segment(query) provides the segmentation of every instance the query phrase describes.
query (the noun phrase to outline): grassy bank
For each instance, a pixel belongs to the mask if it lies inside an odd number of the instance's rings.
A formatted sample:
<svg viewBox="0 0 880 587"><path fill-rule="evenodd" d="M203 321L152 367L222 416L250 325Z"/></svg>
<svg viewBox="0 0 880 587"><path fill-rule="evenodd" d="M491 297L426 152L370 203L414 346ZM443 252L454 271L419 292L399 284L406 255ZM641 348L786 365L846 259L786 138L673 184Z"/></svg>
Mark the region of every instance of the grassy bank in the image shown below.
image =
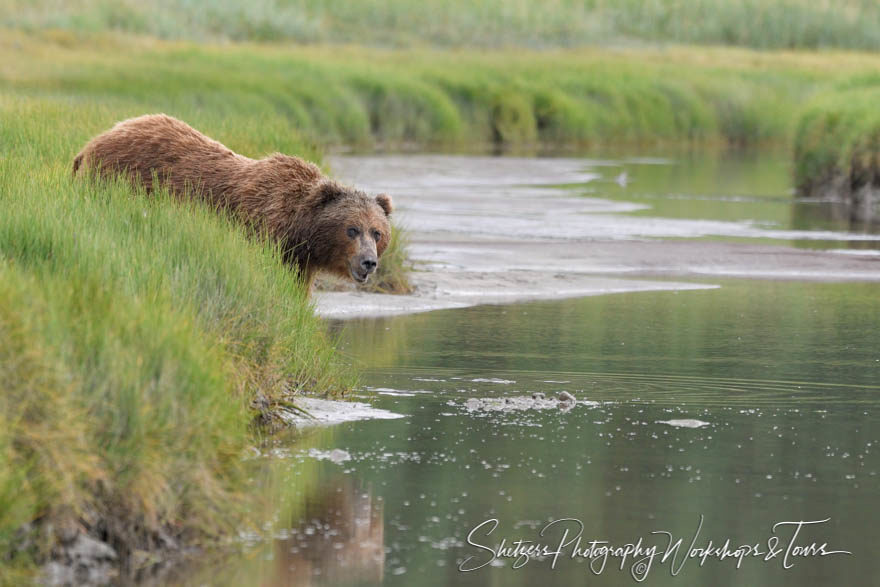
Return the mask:
<svg viewBox="0 0 880 587"><path fill-rule="evenodd" d="M240 226L199 205L176 203L166 196L133 195L126 184L97 184L71 180L71 157L89 137L129 111L75 101L9 97L0 97L0 336L0 431L0 554L12 557L0 567L0 582L15 582L15 573L47 555L63 528L79 527L108 542L127 560L135 549L149 550L170 541L191 544L241 528L254 498L243 499L247 483L240 458L254 441L254 405L283 401L291 390L331 393L351 387L353 378L337 356L294 274L281 263L275 247L248 236ZM283 119L267 120L266 132L248 119L204 113L202 122L225 131L225 139L245 152L279 142L297 152L308 151ZM33 541L22 540L21 528L31 528Z"/></svg>
<svg viewBox="0 0 880 587"><path fill-rule="evenodd" d="M278 41L375 44L397 46L421 45L498 47L502 46L567 47L613 43L664 42L734 45L757 48L841 48L880 50L880 6L870 0L813 1L809 0L688 0L552 0L544 3L527 0L368 0L356 2L341 0L253 0L249 2L174 0L82 0L62 3L52 0L0 0L0 26L24 27L32 30L52 28L91 33L112 30L170 39Z"/></svg>
<svg viewBox="0 0 880 587"><path fill-rule="evenodd" d="M800 195L836 200L848 204L853 218L862 221L880 218L880 93L880 77L873 75L852 78L843 83L837 88L818 97L809 104L799 119L794 143L795 179Z"/></svg>
<svg viewBox="0 0 880 587"><path fill-rule="evenodd" d="M0 71L0 91L21 96L109 104L130 114L161 110L199 126L207 115L247 115L248 124L262 128L267 148L288 151L287 130L294 128L315 143L363 148L412 146L439 149L490 147L524 150L540 148L582 148L599 144L732 143L741 145L788 141L798 106L809 97L846 76L879 65L876 56L853 54L756 53L748 50L671 48L667 49L473 52L420 50L399 52L358 47L206 46L106 36L83 39L64 32L35 35L11 34L2 43L4 63ZM226 125L221 120L217 138L223 140ZM285 121L269 129L269 120Z"/></svg>

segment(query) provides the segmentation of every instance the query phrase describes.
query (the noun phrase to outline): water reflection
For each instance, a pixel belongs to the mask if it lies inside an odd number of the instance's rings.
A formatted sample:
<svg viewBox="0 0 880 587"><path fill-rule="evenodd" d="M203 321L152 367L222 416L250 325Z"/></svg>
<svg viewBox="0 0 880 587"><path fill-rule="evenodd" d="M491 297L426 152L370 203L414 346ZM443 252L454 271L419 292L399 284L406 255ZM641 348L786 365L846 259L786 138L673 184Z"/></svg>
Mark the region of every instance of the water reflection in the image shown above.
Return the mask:
<svg viewBox="0 0 880 587"><path fill-rule="evenodd" d="M382 584L385 578L386 555L385 504L383 496L375 491L373 483L342 468L350 457L347 453L331 450L338 445L339 427L314 427L276 435L268 439L245 461L252 474L253 492L246 497L254 515L255 527L241 529L241 533L230 549L210 551L176 570L159 585L274 586L373 585Z"/></svg>
<svg viewBox="0 0 880 587"><path fill-rule="evenodd" d="M792 228L796 230L809 230L826 228L831 230L865 234L867 235L880 233L880 218L872 221L857 220L852 217L852 208L844 203L826 202L814 202L802 200L796 200L792 206ZM860 249L878 249L877 242L853 240L847 243L845 248ZM797 246L816 247L815 243L798 241Z"/></svg>
<svg viewBox="0 0 880 587"><path fill-rule="evenodd" d="M262 585L273 586L299 586L304 587L381 584L385 566L384 519L382 502L376 499L370 487L359 487L353 478L340 475L327 480L303 499L303 506L296 519L290 520L289 529L281 532L274 543L274 570Z"/></svg>

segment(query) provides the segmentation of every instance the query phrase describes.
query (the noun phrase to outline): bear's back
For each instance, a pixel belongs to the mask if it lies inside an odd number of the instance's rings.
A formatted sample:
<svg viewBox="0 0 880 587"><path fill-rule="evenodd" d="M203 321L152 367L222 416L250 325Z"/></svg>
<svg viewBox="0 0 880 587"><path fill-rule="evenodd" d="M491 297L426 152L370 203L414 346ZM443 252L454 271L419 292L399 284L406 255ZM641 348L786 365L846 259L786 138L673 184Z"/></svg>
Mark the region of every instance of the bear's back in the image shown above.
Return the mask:
<svg viewBox="0 0 880 587"><path fill-rule="evenodd" d="M175 190L181 192L204 183L222 183L239 168L252 162L249 158L239 155L181 121L164 114L151 114L121 121L104 133L94 138L74 160L74 174L82 166L93 168L103 175L126 173L133 182L139 182L151 191L153 177L157 176Z"/></svg>

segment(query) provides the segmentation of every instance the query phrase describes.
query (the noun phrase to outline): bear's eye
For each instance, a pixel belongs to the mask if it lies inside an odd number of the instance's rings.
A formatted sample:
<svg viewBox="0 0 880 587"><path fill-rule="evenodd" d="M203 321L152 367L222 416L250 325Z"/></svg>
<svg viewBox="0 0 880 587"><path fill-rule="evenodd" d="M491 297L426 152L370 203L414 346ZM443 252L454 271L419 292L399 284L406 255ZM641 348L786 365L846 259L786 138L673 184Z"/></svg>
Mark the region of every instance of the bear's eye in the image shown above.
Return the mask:
<svg viewBox="0 0 880 587"><path fill-rule="evenodd" d="M352 227L347 230L348 237L351 238L356 238L359 234L360 231L356 228Z"/></svg>
<svg viewBox="0 0 880 587"><path fill-rule="evenodd" d="M376 230L374 230L373 232L372 230L372 235L374 239L374 240L378 242L381 238L381 236L382 236L380 232Z"/></svg>

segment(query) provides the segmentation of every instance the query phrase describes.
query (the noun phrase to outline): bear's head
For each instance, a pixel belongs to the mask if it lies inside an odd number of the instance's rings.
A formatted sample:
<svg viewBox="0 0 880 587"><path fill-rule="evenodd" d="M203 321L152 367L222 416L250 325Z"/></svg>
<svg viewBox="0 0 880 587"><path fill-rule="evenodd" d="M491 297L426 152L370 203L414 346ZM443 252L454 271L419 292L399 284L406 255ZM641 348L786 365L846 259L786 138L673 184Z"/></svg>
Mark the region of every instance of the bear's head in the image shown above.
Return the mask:
<svg viewBox="0 0 880 587"><path fill-rule="evenodd" d="M311 199L312 207L309 217L310 231L305 243L308 250L308 266L330 272L344 278L350 278L360 283L366 282L370 275L377 269L380 257L390 242L391 230L389 219L392 209L391 199L386 193L372 198L361 191L337 183L331 180L324 180L317 185Z"/></svg>

